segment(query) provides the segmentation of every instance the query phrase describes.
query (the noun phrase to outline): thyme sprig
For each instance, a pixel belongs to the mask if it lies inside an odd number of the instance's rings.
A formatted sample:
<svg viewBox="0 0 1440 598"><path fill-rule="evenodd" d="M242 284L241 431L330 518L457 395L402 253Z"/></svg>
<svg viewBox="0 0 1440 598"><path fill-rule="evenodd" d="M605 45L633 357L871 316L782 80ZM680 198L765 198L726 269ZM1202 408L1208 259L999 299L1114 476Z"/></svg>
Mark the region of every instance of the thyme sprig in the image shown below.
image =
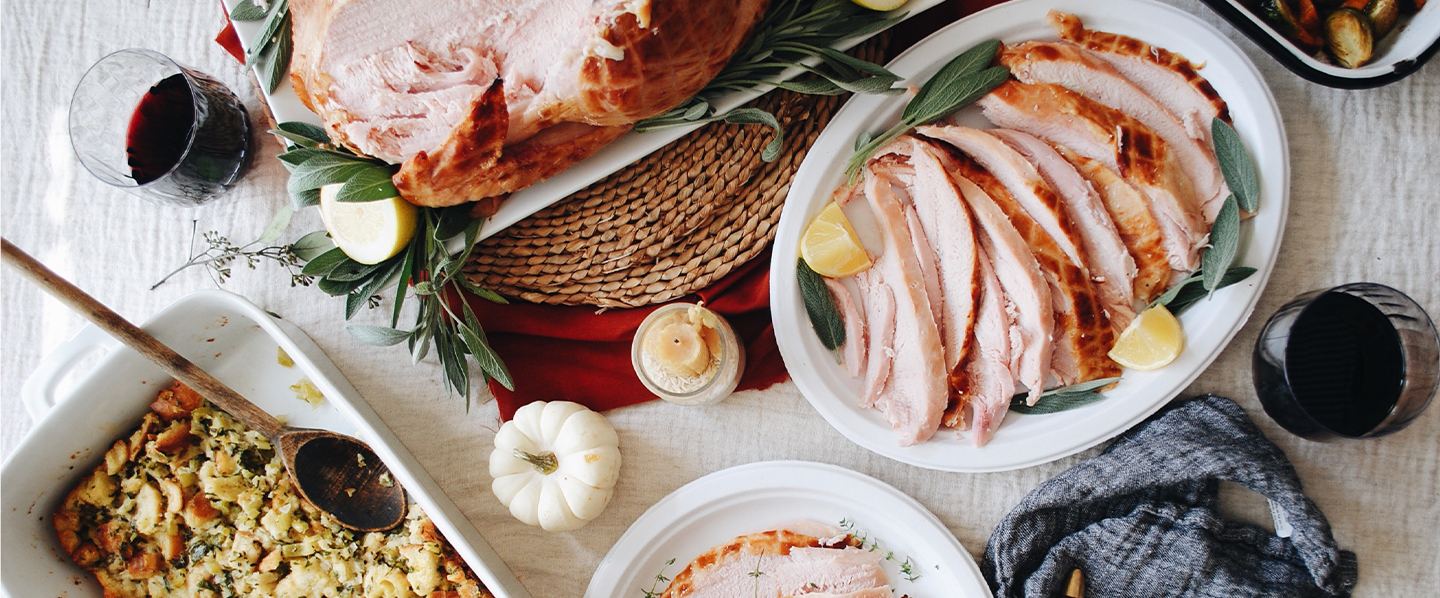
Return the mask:
<svg viewBox="0 0 1440 598"><path fill-rule="evenodd" d="M643 594L643 598L659 598L664 591L659 589L661 584L668 584L670 578L664 574L669 568L674 565L677 559L672 556L663 566L653 579L651 587L647 590L642 590Z"/></svg>
<svg viewBox="0 0 1440 598"><path fill-rule="evenodd" d="M230 19L236 21L261 21L261 31L250 44L245 58L247 65L255 66L257 62L262 68L263 82L270 93L275 92L288 71L293 51L292 24L287 0L240 0L230 12Z"/></svg>
<svg viewBox="0 0 1440 598"><path fill-rule="evenodd" d="M774 136L762 153L762 160L772 161L778 157L783 145L783 129L773 114L757 108L742 108L721 112L713 104L726 94L768 87L775 87L809 95L835 95L847 92L864 93L895 93L901 90L893 86L901 78L881 66L846 54L830 47L841 41L871 35L892 26L904 17L903 13L876 13L860 7L849 0L779 0L774 2L747 42L740 48L718 75L690 100L662 114L640 121L634 129L641 132L720 121L735 124L762 124L772 129ZM783 81L784 73L793 68L803 69L808 77Z"/></svg>
<svg viewBox="0 0 1440 598"><path fill-rule="evenodd" d="M854 520L847 518L842 518L839 524L841 529L851 536L860 544L859 548L874 552L881 550L882 546L879 540L871 536L865 531L859 528ZM892 550L886 550L884 560L896 563L903 577L910 582L914 582L924 575L918 569L917 563L909 556L900 557Z"/></svg>

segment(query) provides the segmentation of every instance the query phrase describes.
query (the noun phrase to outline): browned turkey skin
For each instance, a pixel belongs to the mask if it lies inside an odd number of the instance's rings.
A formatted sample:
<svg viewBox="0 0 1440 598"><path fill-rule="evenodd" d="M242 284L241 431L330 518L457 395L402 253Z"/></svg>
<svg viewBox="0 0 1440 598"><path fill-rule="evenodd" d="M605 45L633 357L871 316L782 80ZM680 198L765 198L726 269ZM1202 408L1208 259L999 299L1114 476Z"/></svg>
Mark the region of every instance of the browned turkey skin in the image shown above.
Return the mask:
<svg viewBox="0 0 1440 598"><path fill-rule="evenodd" d="M404 198L422 206L446 206L504 196L560 172L627 132L636 121L661 113L694 95L721 70L765 10L768 0L740 0L731 2L622 0L292 0L295 49L291 76L301 100L319 115L331 137L353 151L402 165L394 181Z"/></svg>

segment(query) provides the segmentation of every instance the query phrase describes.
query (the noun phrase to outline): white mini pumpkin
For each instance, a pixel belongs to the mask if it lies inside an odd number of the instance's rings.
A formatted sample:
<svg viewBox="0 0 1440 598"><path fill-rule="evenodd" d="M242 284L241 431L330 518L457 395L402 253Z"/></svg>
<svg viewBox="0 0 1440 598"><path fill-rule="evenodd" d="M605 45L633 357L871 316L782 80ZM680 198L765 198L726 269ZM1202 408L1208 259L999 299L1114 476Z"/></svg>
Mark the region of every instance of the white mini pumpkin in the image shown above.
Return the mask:
<svg viewBox="0 0 1440 598"><path fill-rule="evenodd" d="M610 423L600 414L573 402L533 402L519 409L511 420L503 424L496 436L489 466L494 494L519 521L549 531L570 531L581 528L600 514L610 502L621 464L617 435Z"/></svg>

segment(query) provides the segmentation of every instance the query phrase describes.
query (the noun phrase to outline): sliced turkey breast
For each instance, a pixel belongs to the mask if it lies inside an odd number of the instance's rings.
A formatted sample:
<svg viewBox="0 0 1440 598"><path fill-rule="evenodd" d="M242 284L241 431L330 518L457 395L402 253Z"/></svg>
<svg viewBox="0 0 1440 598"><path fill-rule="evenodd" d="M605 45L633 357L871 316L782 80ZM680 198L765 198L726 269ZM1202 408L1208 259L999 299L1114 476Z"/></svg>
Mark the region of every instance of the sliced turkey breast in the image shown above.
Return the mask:
<svg viewBox="0 0 1440 598"><path fill-rule="evenodd" d="M865 408L875 407L889 381L893 359L893 340L896 306L894 296L876 268L872 268L856 275L856 281L861 290L867 326L866 325L864 380L861 406Z"/></svg>
<svg viewBox="0 0 1440 598"><path fill-rule="evenodd" d="M958 149L972 158L999 180L1029 216L1060 248L1071 262L1083 269L1087 268L1088 261L1074 225L1058 197L1031 163L1022 155L989 132L967 127L947 125L929 125L916 128L917 134L943 142Z"/></svg>
<svg viewBox="0 0 1440 598"><path fill-rule="evenodd" d="M1136 273L1133 285L1135 298L1142 304L1147 304L1164 291L1172 275L1160 225L1151 212L1148 201L1140 191L1104 164L1062 148L1063 155L1098 191L1107 210L1136 266Z"/></svg>
<svg viewBox="0 0 1440 598"><path fill-rule="evenodd" d="M1115 328L1122 331L1135 316L1133 282L1137 268L1099 195L1089 181L1080 175L1076 168L1047 143L1029 134L1007 129L989 131L1027 159L1056 193L1079 234L1079 239L1085 251L1092 280L1096 283L1106 310Z"/></svg>
<svg viewBox="0 0 1440 598"><path fill-rule="evenodd" d="M1010 338L1010 362L1012 373L1029 390L1029 400L1033 403L1043 391L1051 366L1052 342L1055 326L1049 287L1034 256L1026 245L1025 240L987 192L962 174L957 160L948 160L947 166L974 218L982 253L987 258L1007 299L1007 313L1015 324L1007 334Z"/></svg>
<svg viewBox="0 0 1440 598"><path fill-rule="evenodd" d="M1146 195L1150 209L1162 229L1171 267L1187 273L1198 268L1198 252L1208 234L1205 220L1195 205L1188 200L1189 187L1173 158L1168 144L1136 120L1058 85L1007 81L979 101L987 118L1002 127L1020 130L1098 161L1117 172Z"/></svg>
<svg viewBox="0 0 1440 598"><path fill-rule="evenodd" d="M1001 63L1009 67L1016 78L1025 83L1047 83L1060 85L1133 118L1147 127L1168 145L1190 185L1190 194L1180 194L1183 200L1194 202L1207 216L1207 222L1212 222L1228 192L1216 159L1207 144L1191 136L1177 116L1158 101L1133 83L1112 66L1079 46L1065 42L1031 41L1003 48L1000 57Z"/></svg>
<svg viewBox="0 0 1440 598"><path fill-rule="evenodd" d="M845 595L880 588L889 588L883 565L883 556L880 552L863 549L855 538L841 534L839 541L782 529L740 536L697 557L675 576L662 594L662 598L734 598L738 596L806 596L818 593Z"/></svg>
<svg viewBox="0 0 1440 598"><path fill-rule="evenodd" d="M863 376L865 365L865 351L866 345L864 316L846 284L840 281L825 277L824 282L831 293L844 320L845 342L842 348L842 360L848 372L855 377Z"/></svg>
<svg viewBox="0 0 1440 598"><path fill-rule="evenodd" d="M829 592L808 592L781 597L784 598L894 598L893 590L889 585L880 587L850 592L837 593Z"/></svg>
<svg viewBox="0 0 1440 598"><path fill-rule="evenodd" d="M980 284L981 288L974 343L960 376L951 379L956 397L945 415L945 426L971 431L971 438L976 446L982 446L988 442L1008 411L1011 399L1015 393L1015 377L1011 370L1011 332L1017 325L1012 315L1014 308L1009 303L988 257L982 249Z"/></svg>
<svg viewBox="0 0 1440 598"><path fill-rule="evenodd" d="M883 238L883 250L871 270L889 290L894 300L894 325L890 344L882 350L888 351L891 362L888 380L874 403L899 435L901 444L907 446L929 439L937 429L948 398L947 373L939 327L933 316L920 260L916 253L909 216L896 188L899 184L896 177L876 169L884 166L873 162L866 172L865 194Z"/></svg>
<svg viewBox="0 0 1440 598"><path fill-rule="evenodd" d="M978 291L978 256L971 217L963 199L929 144L910 136L905 136L880 151L880 156L891 156L903 160L908 167L899 178L905 185L912 207L930 248L935 253L939 302L935 293L931 292L932 304L942 305L941 315L937 320L941 326L947 372L955 373L967 353L975 320L975 309Z"/></svg>
<svg viewBox="0 0 1440 598"><path fill-rule="evenodd" d="M1051 233L1021 199L1021 195L1045 197L1048 218L1056 219L1057 199L1032 168L1028 177L1018 183L1014 172L1008 175L1009 182L977 161L963 157L958 160L958 173L986 191L1024 239L1050 286L1050 297L1056 319L1056 342L1050 366L1062 386L1099 378L1120 371L1106 354L1115 343L1115 332L1100 300L1100 294L1083 265L1070 258ZM977 130L958 127L926 127L921 133L972 147L978 146L972 138L981 135L993 146L984 148L1000 171L1015 170L1014 163L1030 167L1017 153L993 136ZM1003 151L1011 156L1004 160L995 159L995 154Z"/></svg>
<svg viewBox="0 0 1440 598"><path fill-rule="evenodd" d="M1164 105L1181 120L1190 136L1209 145L1211 122L1217 118L1229 121L1230 117L1227 104L1209 82L1197 72L1201 68L1181 55L1130 37L1113 33L1086 29L1077 16L1053 10L1049 14L1049 21L1063 39L1082 46L1110 64L1128 79Z"/></svg>

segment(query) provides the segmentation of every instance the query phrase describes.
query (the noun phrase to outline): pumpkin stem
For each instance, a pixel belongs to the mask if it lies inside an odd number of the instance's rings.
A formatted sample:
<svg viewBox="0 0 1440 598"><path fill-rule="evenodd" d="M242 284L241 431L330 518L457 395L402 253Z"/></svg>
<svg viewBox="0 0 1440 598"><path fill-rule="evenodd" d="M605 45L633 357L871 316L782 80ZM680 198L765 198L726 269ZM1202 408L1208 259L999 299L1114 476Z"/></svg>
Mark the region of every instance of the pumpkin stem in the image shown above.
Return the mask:
<svg viewBox="0 0 1440 598"><path fill-rule="evenodd" d="M520 449L515 449L514 454L516 458L524 461L532 465L538 471L544 475L549 475L554 473L558 468L558 460L554 453L546 453L542 455L533 454Z"/></svg>

